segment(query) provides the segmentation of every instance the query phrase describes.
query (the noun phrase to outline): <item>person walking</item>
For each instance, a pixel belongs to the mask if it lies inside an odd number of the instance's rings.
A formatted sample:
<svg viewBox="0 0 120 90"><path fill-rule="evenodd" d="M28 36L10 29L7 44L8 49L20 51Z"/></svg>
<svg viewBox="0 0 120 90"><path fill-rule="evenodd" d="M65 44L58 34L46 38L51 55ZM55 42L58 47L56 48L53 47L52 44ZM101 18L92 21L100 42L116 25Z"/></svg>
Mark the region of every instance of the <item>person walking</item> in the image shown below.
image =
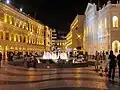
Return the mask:
<svg viewBox="0 0 120 90"><path fill-rule="evenodd" d="M2 57L2 53L0 51L0 69L1 67Z"/></svg>
<svg viewBox="0 0 120 90"><path fill-rule="evenodd" d="M119 74L119 82L120 80L120 51L119 49L119 53L117 57L118 62Z"/></svg>
<svg viewBox="0 0 120 90"><path fill-rule="evenodd" d="M97 52L96 56L95 69L97 72L99 68L98 68L100 57L99 52Z"/></svg>
<svg viewBox="0 0 120 90"><path fill-rule="evenodd" d="M108 73L109 80L113 79L111 80L114 81L115 73L116 61L116 56L114 55L112 50L111 49L109 57L107 58L110 59L109 64L109 75ZM111 75L112 73L112 77L111 79Z"/></svg>
<svg viewBox="0 0 120 90"><path fill-rule="evenodd" d="M109 56L108 52L106 52L105 59L105 74L107 75L108 74L109 64L109 58L108 60Z"/></svg>

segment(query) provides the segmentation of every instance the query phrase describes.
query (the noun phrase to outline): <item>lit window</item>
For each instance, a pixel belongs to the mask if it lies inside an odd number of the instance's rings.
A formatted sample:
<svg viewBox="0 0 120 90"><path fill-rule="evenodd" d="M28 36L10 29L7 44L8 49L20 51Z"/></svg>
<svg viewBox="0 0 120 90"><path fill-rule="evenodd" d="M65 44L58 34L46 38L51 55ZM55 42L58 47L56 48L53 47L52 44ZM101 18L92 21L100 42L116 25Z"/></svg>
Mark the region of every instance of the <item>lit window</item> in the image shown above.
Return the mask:
<svg viewBox="0 0 120 90"><path fill-rule="evenodd" d="M3 32L0 32L0 39L3 39Z"/></svg>
<svg viewBox="0 0 120 90"><path fill-rule="evenodd" d="M9 23L12 24L12 16L9 16Z"/></svg>
<svg viewBox="0 0 120 90"><path fill-rule="evenodd" d="M14 25L15 24L15 20L13 16L12 18L12 24Z"/></svg>
<svg viewBox="0 0 120 90"><path fill-rule="evenodd" d="M23 42L24 43L26 43L26 37L24 35Z"/></svg>
<svg viewBox="0 0 120 90"><path fill-rule="evenodd" d="M14 25L17 26L17 19L14 18Z"/></svg>
<svg viewBox="0 0 120 90"><path fill-rule="evenodd" d="M100 28L102 28L102 20L100 20L99 27Z"/></svg>
<svg viewBox="0 0 120 90"><path fill-rule="evenodd" d="M5 34L5 40L9 40L9 33L7 31Z"/></svg>
<svg viewBox="0 0 120 90"><path fill-rule="evenodd" d="M118 17L117 16L113 16L112 20L113 18L113 27L118 27Z"/></svg>
<svg viewBox="0 0 120 90"><path fill-rule="evenodd" d="M11 41L14 41L14 36L15 35L11 34Z"/></svg>
<svg viewBox="0 0 120 90"><path fill-rule="evenodd" d="M19 27L19 21L20 20L16 19L16 26Z"/></svg>
<svg viewBox="0 0 120 90"><path fill-rule="evenodd" d="M22 42L22 36L20 36L20 42Z"/></svg>
<svg viewBox="0 0 120 90"><path fill-rule="evenodd" d="M106 29L107 27L107 19L105 17L104 25Z"/></svg>
<svg viewBox="0 0 120 90"><path fill-rule="evenodd" d="M29 22L29 29L31 32L31 24Z"/></svg>
<svg viewBox="0 0 120 90"><path fill-rule="evenodd" d="M16 40L18 43L18 35L16 35Z"/></svg>
<svg viewBox="0 0 120 90"><path fill-rule="evenodd" d="M4 14L4 22L8 23L7 22L7 14Z"/></svg>
<svg viewBox="0 0 120 90"><path fill-rule="evenodd" d="M22 25L22 21L19 21L19 27L23 26Z"/></svg>

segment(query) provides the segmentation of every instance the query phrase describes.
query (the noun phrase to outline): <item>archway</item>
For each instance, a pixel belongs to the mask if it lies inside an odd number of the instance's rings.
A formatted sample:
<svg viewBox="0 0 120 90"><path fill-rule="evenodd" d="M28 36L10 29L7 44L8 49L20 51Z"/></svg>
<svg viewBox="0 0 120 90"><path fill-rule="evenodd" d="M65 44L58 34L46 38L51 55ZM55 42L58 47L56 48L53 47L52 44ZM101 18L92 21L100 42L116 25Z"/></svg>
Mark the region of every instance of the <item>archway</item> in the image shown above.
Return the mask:
<svg viewBox="0 0 120 90"><path fill-rule="evenodd" d="M112 49L115 54L118 54L119 52L119 48L120 42L117 40L116 40L112 42Z"/></svg>

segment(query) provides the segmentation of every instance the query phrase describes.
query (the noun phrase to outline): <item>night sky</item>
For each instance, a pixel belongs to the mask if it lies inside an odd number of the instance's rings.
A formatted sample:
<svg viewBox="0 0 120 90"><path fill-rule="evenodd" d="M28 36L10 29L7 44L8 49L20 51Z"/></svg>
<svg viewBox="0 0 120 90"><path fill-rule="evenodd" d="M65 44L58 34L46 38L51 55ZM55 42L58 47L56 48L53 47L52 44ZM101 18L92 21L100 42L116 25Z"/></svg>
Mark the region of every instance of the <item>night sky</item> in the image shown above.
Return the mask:
<svg viewBox="0 0 120 90"><path fill-rule="evenodd" d="M69 31L69 27L71 23L74 19L77 14L84 14L85 8L86 10L87 3L91 1L96 3L97 5L98 0L11 0L12 5L13 5L18 8L22 7L23 8L23 12L24 12L31 15L31 16L36 18L36 19L41 21L43 24L47 25L52 28L54 28L58 31L67 32ZM101 4L101 6L104 2L107 3L105 2L109 0L99 0ZM118 0L112 0L113 3Z"/></svg>

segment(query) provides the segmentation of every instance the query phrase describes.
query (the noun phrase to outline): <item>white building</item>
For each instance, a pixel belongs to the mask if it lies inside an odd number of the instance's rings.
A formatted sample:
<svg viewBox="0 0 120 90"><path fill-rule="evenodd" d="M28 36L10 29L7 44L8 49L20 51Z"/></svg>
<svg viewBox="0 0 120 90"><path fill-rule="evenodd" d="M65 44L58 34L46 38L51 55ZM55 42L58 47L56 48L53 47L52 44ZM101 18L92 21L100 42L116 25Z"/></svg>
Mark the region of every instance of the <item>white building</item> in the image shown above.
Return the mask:
<svg viewBox="0 0 120 90"><path fill-rule="evenodd" d="M88 3L85 13L84 30L84 39L83 37L84 47L86 51L88 51L89 54L94 54L96 50L97 51L108 51L112 50L117 54L120 49L120 4L118 1L117 4L111 4L111 1L109 1L108 0L107 5L105 5L100 9L97 11L97 6L94 4Z"/></svg>

